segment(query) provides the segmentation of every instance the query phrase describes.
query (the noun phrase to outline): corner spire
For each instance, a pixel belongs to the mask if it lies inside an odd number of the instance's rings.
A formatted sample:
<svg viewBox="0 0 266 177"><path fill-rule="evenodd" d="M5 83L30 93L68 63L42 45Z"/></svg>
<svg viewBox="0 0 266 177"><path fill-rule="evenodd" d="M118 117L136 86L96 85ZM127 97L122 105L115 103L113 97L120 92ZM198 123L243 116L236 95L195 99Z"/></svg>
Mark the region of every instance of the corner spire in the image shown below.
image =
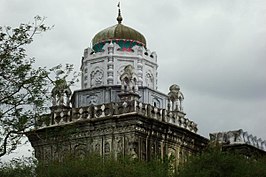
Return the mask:
<svg viewBox="0 0 266 177"><path fill-rule="evenodd" d="M117 6L118 8L118 15L117 20L120 25L123 19L121 15L120 5L120 1Z"/></svg>

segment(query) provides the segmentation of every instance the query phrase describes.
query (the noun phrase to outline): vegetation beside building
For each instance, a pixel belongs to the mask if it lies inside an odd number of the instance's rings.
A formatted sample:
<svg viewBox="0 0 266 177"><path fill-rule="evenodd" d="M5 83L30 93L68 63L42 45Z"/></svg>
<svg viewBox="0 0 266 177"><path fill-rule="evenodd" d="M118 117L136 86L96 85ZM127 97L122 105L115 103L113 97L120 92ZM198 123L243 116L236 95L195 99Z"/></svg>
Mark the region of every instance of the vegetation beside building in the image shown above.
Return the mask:
<svg viewBox="0 0 266 177"><path fill-rule="evenodd" d="M106 158L104 161L101 156L96 155L92 155L81 158L75 158L70 156L65 159L63 163L61 162L55 161L48 164L37 164L36 161L28 159L18 160L14 160L8 165L2 165L0 169L0 177L32 177L37 175L39 177L86 177L148 177L152 176L155 177L223 177L253 177L257 176L262 177L266 177L266 158L262 157L258 159L248 158L242 155L236 154L229 152L223 152L218 149L210 148L196 156L191 156L186 163L181 166L178 171L175 171L173 167L171 158L162 160L160 159L154 159L148 162L138 160L138 159L125 158L116 160L112 158Z"/></svg>

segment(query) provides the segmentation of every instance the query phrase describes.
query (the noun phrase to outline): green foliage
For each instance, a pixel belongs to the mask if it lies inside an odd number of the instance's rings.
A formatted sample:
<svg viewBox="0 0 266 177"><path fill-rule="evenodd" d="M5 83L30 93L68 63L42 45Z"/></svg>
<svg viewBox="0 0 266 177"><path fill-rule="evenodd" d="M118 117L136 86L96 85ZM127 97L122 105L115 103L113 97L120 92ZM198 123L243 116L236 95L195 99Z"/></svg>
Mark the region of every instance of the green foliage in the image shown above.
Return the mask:
<svg viewBox="0 0 266 177"><path fill-rule="evenodd" d="M157 159L153 159L152 161L148 162L141 161L137 159L133 159L129 157L115 159L111 157L107 157L103 160L102 156L96 154L92 154L81 158L77 158L70 156L64 158L63 162L56 161L42 164L42 163L37 164L36 161L31 158L17 159L13 160L8 164L2 164L0 170L0 177L29 177L33 176L44 177L106 177L163 177L171 176L172 172L169 167L170 161L167 159L163 160Z"/></svg>
<svg viewBox="0 0 266 177"><path fill-rule="evenodd" d="M14 159L9 162L10 163L1 164L0 171L0 177L35 177L35 167L36 161L32 158L23 158L21 159Z"/></svg>
<svg viewBox="0 0 266 177"><path fill-rule="evenodd" d="M140 161L136 159L126 158L116 160L110 157L103 160L101 156L97 155L92 155L79 159L70 157L65 159L63 163L56 162L50 163L47 165L43 164L43 165L40 164L36 170L39 177L71 177L75 176L80 177L92 177L90 176L97 177L151 177L149 176L158 177L167 177L169 172L167 164L170 163L165 163L159 159L155 159L149 162Z"/></svg>
<svg viewBox="0 0 266 177"><path fill-rule="evenodd" d="M0 141L1 145L0 152L0 156L2 156L16 148L17 144L19 144L25 130L33 125L36 118L43 110L45 102L47 99L47 86L48 82L47 77L48 73L45 68L33 68L34 59L27 57L25 46L31 43L34 35L38 34L50 29L43 24L44 19L36 15L34 23L26 24L21 24L18 28L4 27L0 27L0 102L0 134L1 136Z"/></svg>
<svg viewBox="0 0 266 177"><path fill-rule="evenodd" d="M257 176L262 177L266 176L266 165L265 160L261 159L257 160L243 156L244 155L235 154L227 152L223 152L218 149L210 149L196 156L192 156L187 163L183 165L179 173L179 177L253 177Z"/></svg>
<svg viewBox="0 0 266 177"><path fill-rule="evenodd" d="M44 32L51 29L43 24L44 19L36 15L34 23L24 24L19 25L17 28L5 27L0 27L0 157L14 150L20 142L21 139L26 131L34 127L42 115L46 112L48 104L46 100L50 100L51 95L49 92L52 86L60 85L60 82L65 82L69 87L79 80L77 79L79 73L73 71L73 65L67 63L65 66L59 65L48 70L44 67L34 68L33 65L35 62L34 58L27 57L25 47L33 42L33 37L37 34ZM71 76L70 80L66 79Z"/></svg>
<svg viewBox="0 0 266 177"><path fill-rule="evenodd" d="M171 165L171 159L154 159L148 162L141 161L137 159L133 159L129 157L115 159L111 157L107 157L103 160L102 156L95 154L86 156L81 158L70 156L64 158L62 162L55 161L42 164L37 162L31 158L15 159L8 164L0 164L0 177L31 177L35 176L42 177L118 177L196 177L266 177L266 158L262 158L257 160L243 157L244 156L223 152L216 150L209 150L197 156L192 156L182 167L179 174L174 174Z"/></svg>

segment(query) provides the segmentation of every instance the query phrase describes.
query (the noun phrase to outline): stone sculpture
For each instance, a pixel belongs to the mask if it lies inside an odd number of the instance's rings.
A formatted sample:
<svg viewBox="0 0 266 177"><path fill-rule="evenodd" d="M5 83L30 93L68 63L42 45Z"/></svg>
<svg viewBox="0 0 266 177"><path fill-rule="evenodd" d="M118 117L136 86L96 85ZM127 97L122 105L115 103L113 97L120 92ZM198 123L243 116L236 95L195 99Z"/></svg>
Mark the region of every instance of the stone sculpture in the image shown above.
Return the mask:
<svg viewBox="0 0 266 177"><path fill-rule="evenodd" d="M55 106L70 106L70 97L72 93L70 88L65 79L59 79L54 82L55 85L54 88L53 87L51 94L52 92L52 105Z"/></svg>
<svg viewBox="0 0 266 177"><path fill-rule="evenodd" d="M180 91L180 87L178 85L174 84L172 85L171 85L169 89L171 91L168 94L168 98L169 104L173 105L172 106L172 111L183 111L183 107L182 103L184 99L183 93ZM171 106L169 105L168 108L170 109Z"/></svg>
<svg viewBox="0 0 266 177"><path fill-rule="evenodd" d="M138 91L137 80L137 76L134 71L134 67L132 65L129 65L125 66L124 70L121 76L120 75L121 85L121 91L124 92L129 92L136 93Z"/></svg>

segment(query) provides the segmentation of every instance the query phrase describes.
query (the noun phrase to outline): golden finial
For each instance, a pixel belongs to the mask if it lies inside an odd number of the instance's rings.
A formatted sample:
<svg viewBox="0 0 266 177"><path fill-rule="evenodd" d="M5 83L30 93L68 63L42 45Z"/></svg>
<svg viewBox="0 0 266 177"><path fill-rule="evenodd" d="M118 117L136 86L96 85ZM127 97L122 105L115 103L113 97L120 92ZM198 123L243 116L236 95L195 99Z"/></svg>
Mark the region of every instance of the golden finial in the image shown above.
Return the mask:
<svg viewBox="0 0 266 177"><path fill-rule="evenodd" d="M117 6L118 8L118 15L117 20L120 25L123 19L121 15L120 5L120 1Z"/></svg>

